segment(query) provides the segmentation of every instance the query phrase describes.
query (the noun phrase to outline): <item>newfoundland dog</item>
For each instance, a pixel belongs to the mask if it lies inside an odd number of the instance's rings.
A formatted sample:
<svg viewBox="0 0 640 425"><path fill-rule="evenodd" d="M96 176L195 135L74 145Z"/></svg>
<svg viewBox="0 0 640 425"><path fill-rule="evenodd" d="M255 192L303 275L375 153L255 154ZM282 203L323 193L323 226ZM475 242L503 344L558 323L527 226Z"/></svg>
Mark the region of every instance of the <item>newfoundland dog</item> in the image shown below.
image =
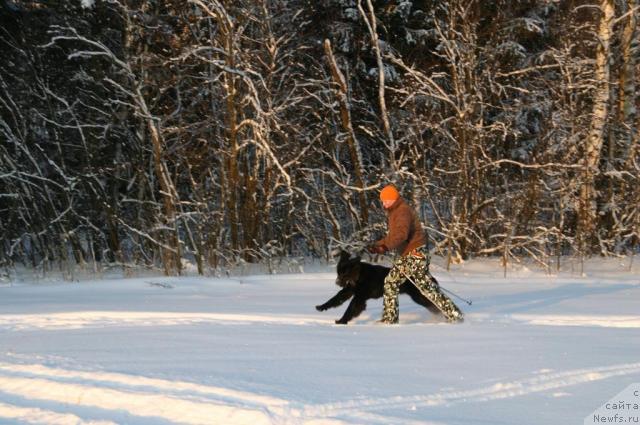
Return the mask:
<svg viewBox="0 0 640 425"><path fill-rule="evenodd" d="M316 306L317 311L324 311L330 308L338 307L351 298L349 305L341 318L335 321L336 324L346 324L365 310L367 300L379 298L383 296L384 279L390 271L389 267L369 264L361 261L360 257L351 258L349 253L342 251L337 266L337 275L336 284L343 289L323 304ZM414 302L427 308L432 314L441 316L442 314L436 306L428 299L410 282L406 279L400 286L400 293L408 294Z"/></svg>

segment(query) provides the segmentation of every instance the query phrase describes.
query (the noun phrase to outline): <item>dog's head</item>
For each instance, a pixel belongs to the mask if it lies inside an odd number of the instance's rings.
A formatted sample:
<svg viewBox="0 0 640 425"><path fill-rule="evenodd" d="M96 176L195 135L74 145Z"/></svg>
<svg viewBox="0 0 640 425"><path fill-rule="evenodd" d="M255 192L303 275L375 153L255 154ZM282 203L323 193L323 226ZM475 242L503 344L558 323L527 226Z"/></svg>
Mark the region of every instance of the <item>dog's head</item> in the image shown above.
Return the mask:
<svg viewBox="0 0 640 425"><path fill-rule="evenodd" d="M341 251L339 260L337 266L337 273L336 284L341 287L349 287L347 286L355 287L359 278L361 267L360 268L361 258L359 257L351 258L350 254L344 251Z"/></svg>

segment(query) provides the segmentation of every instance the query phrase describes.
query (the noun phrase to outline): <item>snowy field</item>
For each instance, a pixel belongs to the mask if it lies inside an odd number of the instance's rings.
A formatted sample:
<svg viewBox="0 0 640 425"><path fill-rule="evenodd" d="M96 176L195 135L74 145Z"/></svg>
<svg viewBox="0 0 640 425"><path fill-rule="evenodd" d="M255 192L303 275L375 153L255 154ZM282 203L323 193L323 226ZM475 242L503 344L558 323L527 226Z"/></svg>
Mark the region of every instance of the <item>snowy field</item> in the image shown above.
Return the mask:
<svg viewBox="0 0 640 425"><path fill-rule="evenodd" d="M553 276L535 268L511 270L505 279L497 261L473 261L447 271L436 265L431 269L443 286L473 300L472 307L457 302L467 315L464 325L441 324L403 294L400 299L400 326L377 325L383 300L370 300L367 311L347 326L333 325L347 306L320 313L313 308L337 292L332 271L282 275L257 275L234 278L166 277L89 280L74 283L49 281L25 282L0 285L0 424L426 424L582 424L585 417L629 385L640 381L640 265L630 266L622 260L596 260L588 265L585 276L567 270Z"/></svg>

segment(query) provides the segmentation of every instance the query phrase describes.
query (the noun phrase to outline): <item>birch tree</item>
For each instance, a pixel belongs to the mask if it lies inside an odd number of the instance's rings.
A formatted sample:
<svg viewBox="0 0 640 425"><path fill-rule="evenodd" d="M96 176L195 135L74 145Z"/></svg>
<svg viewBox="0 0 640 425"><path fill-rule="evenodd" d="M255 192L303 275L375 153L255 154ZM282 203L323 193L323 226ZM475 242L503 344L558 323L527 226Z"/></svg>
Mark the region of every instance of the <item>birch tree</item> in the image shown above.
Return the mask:
<svg viewBox="0 0 640 425"><path fill-rule="evenodd" d="M586 245L589 238L593 237L598 225L598 213L596 179L605 133L605 129L610 107L610 57L615 11L615 5L613 0L601 0L600 5L600 13L598 26L594 75L594 86L592 116L588 136L585 142L584 175L581 191L581 215L580 244L583 251L587 249Z"/></svg>

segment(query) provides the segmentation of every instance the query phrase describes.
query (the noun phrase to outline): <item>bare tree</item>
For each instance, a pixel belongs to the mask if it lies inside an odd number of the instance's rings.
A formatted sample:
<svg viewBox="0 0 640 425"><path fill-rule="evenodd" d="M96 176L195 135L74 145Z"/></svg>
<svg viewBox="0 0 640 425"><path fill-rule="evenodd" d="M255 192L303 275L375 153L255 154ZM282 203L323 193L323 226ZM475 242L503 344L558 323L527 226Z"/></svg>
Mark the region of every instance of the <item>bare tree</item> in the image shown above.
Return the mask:
<svg viewBox="0 0 640 425"><path fill-rule="evenodd" d="M360 213L357 217L361 217L360 224L360 228L364 227L368 222L368 208L364 188L363 163L361 150L353 126L349 97L349 91L346 80L338 65L332 50L330 41L325 38L324 45L325 53L327 57L329 64L333 81L337 88L336 94L340 105L340 114L342 126L345 133L355 175L356 184L358 189L357 195L359 200Z"/></svg>

